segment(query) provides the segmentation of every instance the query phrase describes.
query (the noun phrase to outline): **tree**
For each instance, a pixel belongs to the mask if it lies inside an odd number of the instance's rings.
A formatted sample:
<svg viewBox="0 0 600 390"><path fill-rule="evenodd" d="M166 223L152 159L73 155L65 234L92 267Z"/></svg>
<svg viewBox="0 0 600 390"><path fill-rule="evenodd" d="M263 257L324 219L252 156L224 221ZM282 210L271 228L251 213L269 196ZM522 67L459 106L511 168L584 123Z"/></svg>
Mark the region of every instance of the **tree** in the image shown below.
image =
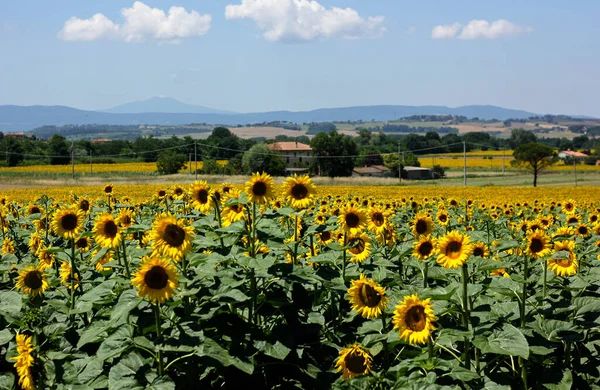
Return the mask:
<svg viewBox="0 0 600 390"><path fill-rule="evenodd" d="M71 157L71 146L67 142L65 137L61 135L54 134L49 141L50 163L52 165L65 165L70 163Z"/></svg>
<svg viewBox="0 0 600 390"><path fill-rule="evenodd" d="M539 172L558 161L558 157L552 148L546 145L534 142L529 142L531 143L522 144L516 147L513 155L515 160L511 162L511 165L516 165L525 167L531 170L534 176L533 185L535 188L537 185L537 177Z"/></svg>
<svg viewBox="0 0 600 390"><path fill-rule="evenodd" d="M7 166L12 167L17 165L24 160L24 151L21 142L14 138L9 136L3 138L0 146L2 150L7 152L5 158L6 156L6 160Z"/></svg>
<svg viewBox="0 0 600 390"><path fill-rule="evenodd" d="M285 165L281 158L276 154L273 153L266 144L256 144L250 148L247 152L245 152L242 158L242 168L245 173L248 174L256 172L265 172L271 175L278 176L285 174Z"/></svg>
<svg viewBox="0 0 600 390"><path fill-rule="evenodd" d="M157 171L162 174L174 174L184 167L185 167L186 157L185 155L176 152L172 150L168 150L161 153L156 163L157 167Z"/></svg>
<svg viewBox="0 0 600 390"><path fill-rule="evenodd" d="M408 152L404 152L403 158L400 162L400 166L402 169L402 177L407 177L404 167L409 166L413 166L420 167L420 163L416 155L412 153ZM384 166L391 170L393 175L397 177L398 175L399 163L398 154L388 154L384 156Z"/></svg>
<svg viewBox="0 0 600 390"><path fill-rule="evenodd" d="M511 136L509 140L510 147L514 149L518 146L528 143L535 143L537 140L536 136L530 131L522 129L513 129L511 132Z"/></svg>
<svg viewBox="0 0 600 390"><path fill-rule="evenodd" d="M351 176L354 168L354 157L357 153L357 145L352 137L339 134L336 130L329 133L318 133L311 141L311 147L316 158L314 163L320 168L320 174L331 177L346 176Z"/></svg>
<svg viewBox="0 0 600 390"><path fill-rule="evenodd" d="M210 136L206 139L206 143L215 147L205 147L202 153L202 157L208 156L214 159L229 159L236 155L240 149L244 149L241 146L241 141L239 137L234 134L226 127L215 127Z"/></svg>

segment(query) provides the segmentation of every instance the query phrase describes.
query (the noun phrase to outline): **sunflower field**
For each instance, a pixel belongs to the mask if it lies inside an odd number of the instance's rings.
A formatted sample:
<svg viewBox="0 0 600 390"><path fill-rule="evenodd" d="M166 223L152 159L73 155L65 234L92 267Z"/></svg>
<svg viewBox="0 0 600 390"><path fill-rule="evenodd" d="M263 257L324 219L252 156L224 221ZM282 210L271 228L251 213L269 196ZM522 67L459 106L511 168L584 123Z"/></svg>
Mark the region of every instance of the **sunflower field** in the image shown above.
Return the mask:
<svg viewBox="0 0 600 390"><path fill-rule="evenodd" d="M16 193L0 197L0 389L185 389L189 388L414 389L544 389L589 389L600 387L600 209L598 189L481 189L316 187L307 176L294 176L277 185L269 175L256 173L243 185L197 183L134 192L131 187L107 185L91 197L82 189L57 193Z"/></svg>

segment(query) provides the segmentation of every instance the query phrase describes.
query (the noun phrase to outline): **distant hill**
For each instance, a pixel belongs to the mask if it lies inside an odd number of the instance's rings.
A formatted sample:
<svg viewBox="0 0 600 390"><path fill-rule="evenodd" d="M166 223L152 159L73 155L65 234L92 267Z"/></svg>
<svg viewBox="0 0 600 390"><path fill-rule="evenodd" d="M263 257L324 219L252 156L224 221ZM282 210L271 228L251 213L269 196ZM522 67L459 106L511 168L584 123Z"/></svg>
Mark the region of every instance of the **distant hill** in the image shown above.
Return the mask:
<svg viewBox="0 0 600 390"><path fill-rule="evenodd" d="M64 106L25 106L3 105L0 109L0 131L25 131L46 125L118 124L123 125L180 125L194 123L219 124L231 126L276 121L287 121L296 123L357 120L370 121L381 121L392 120L412 115L461 115L471 118L506 120L510 118L523 119L538 114L493 106L467 106L452 108L441 106L398 106L392 105L347 107L341 108L328 108L301 112L283 111L238 114L200 113L162 113L156 112L134 113L116 113L81 110Z"/></svg>
<svg viewBox="0 0 600 390"><path fill-rule="evenodd" d="M145 100L131 102L108 109L97 111L112 113L184 113L207 114L235 114L234 112L219 110L204 106L187 104L172 98L166 97L152 97L152 98Z"/></svg>

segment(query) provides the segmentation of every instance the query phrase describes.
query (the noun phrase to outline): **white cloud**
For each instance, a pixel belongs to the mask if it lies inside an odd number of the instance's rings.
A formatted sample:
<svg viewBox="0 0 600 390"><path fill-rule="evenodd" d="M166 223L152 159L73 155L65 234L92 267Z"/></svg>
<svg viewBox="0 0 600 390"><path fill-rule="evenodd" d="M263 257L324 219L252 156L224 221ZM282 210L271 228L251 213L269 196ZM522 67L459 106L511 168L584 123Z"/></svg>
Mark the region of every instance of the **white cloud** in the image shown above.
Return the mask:
<svg viewBox="0 0 600 390"><path fill-rule="evenodd" d="M453 39L461 28L461 23L455 23L450 25L439 25L433 28L432 33L432 39Z"/></svg>
<svg viewBox="0 0 600 390"><path fill-rule="evenodd" d="M193 10L189 12L182 7L172 6L167 13L158 8L152 8L137 0L131 8L122 8L121 13L124 19L124 24L118 24L99 13L88 19L73 17L66 21L58 36L61 39L69 41L91 41L103 39L116 39L128 42L139 42L149 39L164 42L178 42L184 38L203 35L210 29L211 15L202 15Z"/></svg>
<svg viewBox="0 0 600 390"><path fill-rule="evenodd" d="M501 19L496 21L490 22L483 20L473 20L463 27L460 23L456 23L449 25L443 25L435 26L432 31L432 39L452 39L456 38L465 40L484 39L496 39L509 36L515 36L532 32L532 28L528 26L521 26L506 20Z"/></svg>
<svg viewBox="0 0 600 390"><path fill-rule="evenodd" d="M253 19L260 29L264 31L263 35L266 40L287 42L308 41L319 39L338 38L349 39L372 38L381 36L386 29L382 26L384 16L369 17L365 18L359 15L354 9L333 7L327 9L316 1L306 0L242 0L240 5L227 5L225 15L228 20L241 19Z"/></svg>

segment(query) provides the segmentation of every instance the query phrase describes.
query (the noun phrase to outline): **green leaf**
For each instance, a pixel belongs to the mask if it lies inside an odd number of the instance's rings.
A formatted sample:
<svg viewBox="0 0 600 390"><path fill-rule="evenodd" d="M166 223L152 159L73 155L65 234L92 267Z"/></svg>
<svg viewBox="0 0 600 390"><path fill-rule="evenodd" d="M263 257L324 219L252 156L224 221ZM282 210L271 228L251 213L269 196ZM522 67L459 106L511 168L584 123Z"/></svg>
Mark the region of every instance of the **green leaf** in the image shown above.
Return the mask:
<svg viewBox="0 0 600 390"><path fill-rule="evenodd" d="M575 316L581 316L586 313L592 312L597 314L600 313L600 299L595 297L580 297L573 299L573 301L575 308Z"/></svg>
<svg viewBox="0 0 600 390"><path fill-rule="evenodd" d="M132 309L138 305L142 301L137 297L137 293L135 289L130 289L123 292L119 298L118 302L112 311L110 321L111 326L116 326L122 323L126 322L127 316Z"/></svg>
<svg viewBox="0 0 600 390"><path fill-rule="evenodd" d="M544 382L543 384L545 388L552 390L568 390L572 389L573 384L573 380L571 371L568 369L566 369L563 374L561 380L560 378L560 382L556 383Z"/></svg>
<svg viewBox="0 0 600 390"><path fill-rule="evenodd" d="M509 278L499 277L493 277L489 288L493 291L502 295L511 297L518 296L522 288L521 284Z"/></svg>
<svg viewBox="0 0 600 390"><path fill-rule="evenodd" d="M5 373L0 373L0 389L5 390L14 389L15 387L15 379L14 375L10 372L3 372Z"/></svg>
<svg viewBox="0 0 600 390"><path fill-rule="evenodd" d="M248 374L252 374L254 370L253 364L245 362L236 357L231 356L227 350L222 347L212 339L205 338L204 342L196 348L196 354L201 357L207 357L216 360L224 366L233 366L242 371Z"/></svg>
<svg viewBox="0 0 600 390"><path fill-rule="evenodd" d="M123 352L129 348L133 333L133 327L128 324L121 326L101 344L96 354L97 358L103 360L120 355Z"/></svg>
<svg viewBox="0 0 600 390"><path fill-rule="evenodd" d="M139 388L143 388L141 383L139 383L136 377L138 373L146 363L137 352L131 352L120 360L119 362L110 369L109 376L109 388L116 390L129 390Z"/></svg>
<svg viewBox="0 0 600 390"><path fill-rule="evenodd" d="M504 324L501 330L493 330L490 335L476 335L472 343L484 353L493 353L502 355L519 356L527 359L529 356L529 345L520 330L509 324Z"/></svg>
<svg viewBox="0 0 600 390"><path fill-rule="evenodd" d="M9 342L13 339L13 335L8 329L4 329L0 331L0 346L3 345L7 344Z"/></svg>
<svg viewBox="0 0 600 390"><path fill-rule="evenodd" d="M250 299L249 297L244 294L239 290L235 289L233 289L226 292L214 295L211 300L214 300L228 302L244 302Z"/></svg>
<svg viewBox="0 0 600 390"><path fill-rule="evenodd" d="M78 376L79 382L83 384L87 384L94 380L103 373L103 362L98 359L92 358L88 362L84 369L82 370Z"/></svg>
<svg viewBox="0 0 600 390"><path fill-rule="evenodd" d="M278 341L274 345L266 341L257 341L253 344L257 349L261 351L266 355L280 360L284 360L288 355L291 349L287 347Z"/></svg>
<svg viewBox="0 0 600 390"><path fill-rule="evenodd" d="M107 280L87 292L78 299L78 301L85 301L93 303L108 302L112 300L107 298L114 296L114 290L116 283L114 280Z"/></svg>
<svg viewBox="0 0 600 390"><path fill-rule="evenodd" d="M9 323L12 317L17 317L21 311L22 305L22 299L20 294L14 291L0 291L0 315L4 316Z"/></svg>

